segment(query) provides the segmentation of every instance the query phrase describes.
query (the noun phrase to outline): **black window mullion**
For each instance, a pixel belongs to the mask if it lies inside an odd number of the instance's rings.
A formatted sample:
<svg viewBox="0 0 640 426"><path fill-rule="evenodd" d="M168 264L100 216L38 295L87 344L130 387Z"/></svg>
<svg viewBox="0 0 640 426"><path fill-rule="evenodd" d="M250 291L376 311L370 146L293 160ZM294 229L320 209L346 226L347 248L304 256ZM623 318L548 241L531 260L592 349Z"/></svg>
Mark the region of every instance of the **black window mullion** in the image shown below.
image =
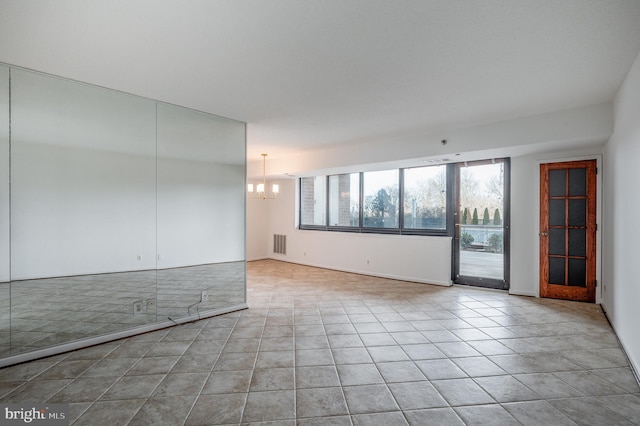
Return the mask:
<svg viewBox="0 0 640 426"><path fill-rule="evenodd" d="M398 221L399 233L402 234L404 226L404 169L401 168L399 171L399 193L398 200L399 206L398 211L399 217Z"/></svg>
<svg viewBox="0 0 640 426"><path fill-rule="evenodd" d="M451 163L447 165L446 172L446 216L446 235L452 237L454 236L455 220L458 213L456 204L457 202L457 195L455 190L456 186L456 163Z"/></svg>
<svg viewBox="0 0 640 426"><path fill-rule="evenodd" d="M329 203L330 203L329 182L329 175L325 176L325 222L324 227L325 225L325 230L329 228L329 219L330 207Z"/></svg>

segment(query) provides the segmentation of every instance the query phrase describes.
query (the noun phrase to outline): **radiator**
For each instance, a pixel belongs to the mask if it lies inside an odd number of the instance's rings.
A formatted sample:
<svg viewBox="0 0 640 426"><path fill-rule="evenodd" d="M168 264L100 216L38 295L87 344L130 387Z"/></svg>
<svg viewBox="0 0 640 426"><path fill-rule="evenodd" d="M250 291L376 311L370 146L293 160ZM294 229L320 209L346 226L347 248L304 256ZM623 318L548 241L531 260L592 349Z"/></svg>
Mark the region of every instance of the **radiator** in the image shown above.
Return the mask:
<svg viewBox="0 0 640 426"><path fill-rule="evenodd" d="M276 254L282 254L286 255L286 235L274 234L273 247L273 252Z"/></svg>

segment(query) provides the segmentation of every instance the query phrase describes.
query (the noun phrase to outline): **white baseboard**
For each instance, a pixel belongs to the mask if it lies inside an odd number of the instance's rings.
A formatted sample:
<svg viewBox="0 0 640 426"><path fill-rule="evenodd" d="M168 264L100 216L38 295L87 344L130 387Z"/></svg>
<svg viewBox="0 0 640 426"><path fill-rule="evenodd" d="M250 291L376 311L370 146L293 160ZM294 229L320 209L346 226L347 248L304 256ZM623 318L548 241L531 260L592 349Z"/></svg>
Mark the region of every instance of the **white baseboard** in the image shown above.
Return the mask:
<svg viewBox="0 0 640 426"><path fill-rule="evenodd" d="M453 284L449 281L433 280L414 277L409 277L392 274L384 274L371 271L346 268L336 268L335 266L331 266L309 262L303 262L289 259L285 257L276 257L274 256L269 259L313 267L343 272L375 277L386 278L400 281L421 283L422 284L429 284L443 286L450 286Z"/></svg>

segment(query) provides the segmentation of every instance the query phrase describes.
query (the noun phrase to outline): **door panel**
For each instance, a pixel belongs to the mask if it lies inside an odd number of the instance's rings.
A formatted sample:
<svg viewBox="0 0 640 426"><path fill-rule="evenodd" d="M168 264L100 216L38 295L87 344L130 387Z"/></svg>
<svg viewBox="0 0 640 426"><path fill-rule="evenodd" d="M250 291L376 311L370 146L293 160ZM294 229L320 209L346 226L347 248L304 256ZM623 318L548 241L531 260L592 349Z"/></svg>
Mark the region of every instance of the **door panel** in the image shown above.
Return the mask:
<svg viewBox="0 0 640 426"><path fill-rule="evenodd" d="M557 298L589 302L595 302L596 270L596 160L541 164L540 178L540 297Z"/></svg>

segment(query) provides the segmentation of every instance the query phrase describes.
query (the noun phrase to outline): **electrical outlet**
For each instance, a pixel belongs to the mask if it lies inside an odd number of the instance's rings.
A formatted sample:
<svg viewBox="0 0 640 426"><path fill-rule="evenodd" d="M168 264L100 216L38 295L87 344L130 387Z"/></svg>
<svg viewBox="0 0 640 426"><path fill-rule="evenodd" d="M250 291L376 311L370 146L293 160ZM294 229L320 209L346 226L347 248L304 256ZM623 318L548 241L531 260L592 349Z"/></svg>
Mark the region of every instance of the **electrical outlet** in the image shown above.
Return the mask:
<svg viewBox="0 0 640 426"><path fill-rule="evenodd" d="M142 260L142 256L141 255L137 255L137 260L140 261Z"/></svg>
<svg viewBox="0 0 640 426"><path fill-rule="evenodd" d="M202 290L201 293L201 302L205 302L208 301L208 291L206 290Z"/></svg>
<svg viewBox="0 0 640 426"><path fill-rule="evenodd" d="M146 311L155 311L156 303L156 299L152 298L148 299L146 299L145 310Z"/></svg>
<svg viewBox="0 0 640 426"><path fill-rule="evenodd" d="M133 303L133 313L134 317L135 315L143 313L145 311L144 304L143 300L138 300L134 302Z"/></svg>

